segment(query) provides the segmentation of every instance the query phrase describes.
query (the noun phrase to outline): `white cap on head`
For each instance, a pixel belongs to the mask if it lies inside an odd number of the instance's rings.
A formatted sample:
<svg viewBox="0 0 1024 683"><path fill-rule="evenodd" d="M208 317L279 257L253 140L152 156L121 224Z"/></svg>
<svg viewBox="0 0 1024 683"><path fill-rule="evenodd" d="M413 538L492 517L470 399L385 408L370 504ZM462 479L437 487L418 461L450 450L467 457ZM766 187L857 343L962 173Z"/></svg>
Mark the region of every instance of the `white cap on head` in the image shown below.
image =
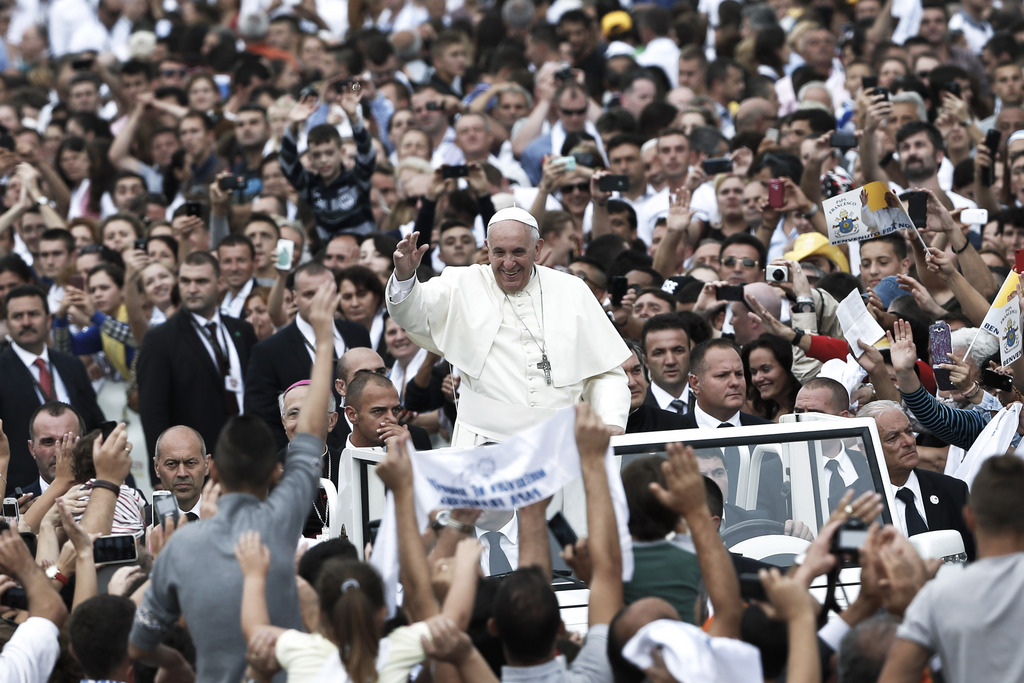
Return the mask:
<svg viewBox="0 0 1024 683"><path fill-rule="evenodd" d="M501 209L494 214L488 223L487 227L489 228L499 222L511 220L522 223L536 231L539 231L539 225L535 217L527 211L519 207L513 206L512 207Z"/></svg>

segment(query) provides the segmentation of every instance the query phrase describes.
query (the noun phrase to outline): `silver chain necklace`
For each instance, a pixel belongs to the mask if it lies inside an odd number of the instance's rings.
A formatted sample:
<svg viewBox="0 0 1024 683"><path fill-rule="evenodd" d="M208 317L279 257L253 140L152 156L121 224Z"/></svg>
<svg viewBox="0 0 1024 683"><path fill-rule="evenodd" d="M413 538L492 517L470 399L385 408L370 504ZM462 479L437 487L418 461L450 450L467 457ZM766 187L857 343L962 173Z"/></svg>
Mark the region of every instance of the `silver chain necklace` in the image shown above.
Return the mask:
<svg viewBox="0 0 1024 683"><path fill-rule="evenodd" d="M513 313L528 333L533 341L542 352L542 360L536 364L537 368L543 371L545 378L546 386L552 386L551 366L546 351L546 341L539 341L520 315L511 301L507 292L503 292L506 300L509 304ZM544 339L544 304L542 283L538 272L538 283L539 289L541 310L540 325L541 338Z"/></svg>

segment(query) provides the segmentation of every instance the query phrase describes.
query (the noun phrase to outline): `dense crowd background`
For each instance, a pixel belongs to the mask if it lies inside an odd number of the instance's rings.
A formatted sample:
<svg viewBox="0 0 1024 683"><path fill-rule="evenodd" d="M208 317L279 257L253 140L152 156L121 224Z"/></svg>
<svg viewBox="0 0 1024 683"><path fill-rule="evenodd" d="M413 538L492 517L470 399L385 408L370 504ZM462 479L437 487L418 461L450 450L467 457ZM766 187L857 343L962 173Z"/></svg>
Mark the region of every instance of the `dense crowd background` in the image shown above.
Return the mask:
<svg viewBox="0 0 1024 683"><path fill-rule="evenodd" d="M1018 632L1019 610L1003 602L1021 552L1020 463L1010 455L958 474L957 463L1018 448L1021 368L1001 362L999 337L979 329L1024 245L1024 14L1019 3L935 0L622 2L612 0L284 1L3 0L0 4L0 295L5 336L0 361L0 463L11 530L0 534L4 619L0 679L14 681L133 679L212 680L269 679L283 667L291 680L568 680L682 680L684 641L721 664L735 642L754 643L765 681L788 669L788 680L875 681L890 654L885 680L917 680L930 658L932 679L1019 678L1019 651L991 636ZM893 526L872 529L861 551L862 596L819 631L807 586L835 563L828 541L846 518L876 519L881 503L861 463L840 448L819 474L832 516L793 573L761 573L768 600L744 606L732 564L716 532L747 518L771 519L810 541L779 497L737 507L735 463L671 447L668 460L634 464L623 471L638 577L624 586L609 484L600 463L611 432L584 407L576 430L587 496L588 538L566 551L565 561L591 589L588 638L583 646L559 631L542 504L496 520L458 509L439 519L426 545L415 531L406 435L421 449L448 445L458 416L460 370L412 341L386 310L399 243L410 237L427 252L415 275L423 283L450 269L497 261L485 241L492 216L511 205L531 212L543 243L524 262L571 273L585 284L632 352L621 368L630 392L628 432L760 424L805 411L876 419L895 500ZM387 586L350 543L335 539L313 546L293 568L292 549L301 534L322 540L329 525L314 473L338 486L342 449L386 447L380 477L396 495L404 602L397 618L384 621ZM835 246L821 201L874 182L927 195L921 228ZM938 528L959 530L971 565L938 573L905 539ZM97 582L91 537L112 532L138 538L141 562ZM851 292L859 293L886 340L850 339L837 310ZM148 528L158 489L171 490L184 529ZM947 357L935 357L929 329L939 322L952 330ZM946 628L939 604L962 607L963 630ZM968 616L977 604L993 607L998 626ZM678 626L704 623L711 602L708 642Z"/></svg>

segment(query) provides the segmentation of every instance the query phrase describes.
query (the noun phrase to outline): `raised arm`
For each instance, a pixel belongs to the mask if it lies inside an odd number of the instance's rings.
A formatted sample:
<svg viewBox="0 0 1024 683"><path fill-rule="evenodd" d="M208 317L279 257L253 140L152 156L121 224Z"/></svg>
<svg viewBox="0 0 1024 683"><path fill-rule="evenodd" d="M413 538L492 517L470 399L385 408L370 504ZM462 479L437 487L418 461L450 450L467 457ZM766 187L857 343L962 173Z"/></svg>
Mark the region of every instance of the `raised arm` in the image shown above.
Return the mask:
<svg viewBox="0 0 1024 683"><path fill-rule="evenodd" d="M297 433L311 434L319 439L326 432L328 401L333 382L334 330L334 315L340 299L334 281L324 282L317 291L312 300L309 321L314 328L316 347L315 357L311 373L311 384L307 399L300 410L296 429Z"/></svg>
<svg viewBox="0 0 1024 683"><path fill-rule="evenodd" d="M622 561L616 520L609 487L605 459L612 430L604 424L588 404L578 404L577 411L575 433L585 492L590 554L593 559L593 566L588 613L589 625L609 624L623 604Z"/></svg>
<svg viewBox="0 0 1024 683"><path fill-rule="evenodd" d="M120 487L124 482L130 472L132 461L125 423L119 423L106 439L99 435L93 443L93 458L96 476L90 495L90 500L81 521L82 526L88 533L110 534L113 518Z"/></svg>
<svg viewBox="0 0 1024 683"><path fill-rule="evenodd" d="M892 105L887 96L881 94L870 96L860 150L861 163L865 184L875 181L888 181L888 177L882 169L879 163L878 142L876 131L883 125L884 121L892 115Z"/></svg>
<svg viewBox="0 0 1024 683"><path fill-rule="evenodd" d="M677 443L667 445L668 460L662 465L666 478L667 490L655 482L650 484L651 490L662 504L683 516L691 535L696 551L702 576L715 612L715 619L710 631L710 635L739 638L742 609L738 579L730 557L712 521L707 505L703 478L698 467L693 448Z"/></svg>
<svg viewBox="0 0 1024 683"><path fill-rule="evenodd" d="M19 535L16 529L9 528L0 533L0 570L17 580L24 588L28 599L29 617L41 617L50 621L60 628L67 616L67 610L60 596L47 579L40 567L36 565L25 543Z"/></svg>
<svg viewBox="0 0 1024 683"><path fill-rule="evenodd" d="M669 211L666 221L667 230L655 255L653 267L658 273L667 278L676 275L676 254L680 243L693 245L692 236L689 231L696 212L690 208L691 192L684 188L676 192L674 201L670 200Z"/></svg>
<svg viewBox="0 0 1024 683"><path fill-rule="evenodd" d="M437 614L440 610L433 594L426 554L417 525L412 476L412 467L404 439L395 437L388 440L386 458L377 466L377 473L381 480L393 493L398 530L399 560L404 591L404 607L409 613L413 621L422 621Z"/></svg>

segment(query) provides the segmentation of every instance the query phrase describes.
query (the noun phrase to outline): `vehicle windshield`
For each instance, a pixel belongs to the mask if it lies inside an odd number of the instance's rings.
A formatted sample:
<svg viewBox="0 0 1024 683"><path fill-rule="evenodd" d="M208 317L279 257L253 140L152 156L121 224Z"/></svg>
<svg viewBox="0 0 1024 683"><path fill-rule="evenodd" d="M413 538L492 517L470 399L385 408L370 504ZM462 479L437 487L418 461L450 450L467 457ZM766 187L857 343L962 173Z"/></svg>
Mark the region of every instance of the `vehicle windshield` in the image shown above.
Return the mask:
<svg viewBox="0 0 1024 683"><path fill-rule="evenodd" d="M616 454L621 457L623 466L634 459L651 455L665 456L665 444L679 440L694 447L702 473L718 485L724 501L708 501L714 513L721 506L721 533L724 542L731 550L745 554L763 537L771 537L783 556L799 553L801 544L788 544L781 537L809 540L814 538L848 489L854 489L855 497L869 491L883 492L883 513L880 521L891 523L886 491L888 481L877 439L866 420L835 420L724 429L651 434L646 444L637 442L639 435L617 442ZM774 553L762 549L752 553L765 560ZM778 557L782 564L790 564L792 558Z"/></svg>

